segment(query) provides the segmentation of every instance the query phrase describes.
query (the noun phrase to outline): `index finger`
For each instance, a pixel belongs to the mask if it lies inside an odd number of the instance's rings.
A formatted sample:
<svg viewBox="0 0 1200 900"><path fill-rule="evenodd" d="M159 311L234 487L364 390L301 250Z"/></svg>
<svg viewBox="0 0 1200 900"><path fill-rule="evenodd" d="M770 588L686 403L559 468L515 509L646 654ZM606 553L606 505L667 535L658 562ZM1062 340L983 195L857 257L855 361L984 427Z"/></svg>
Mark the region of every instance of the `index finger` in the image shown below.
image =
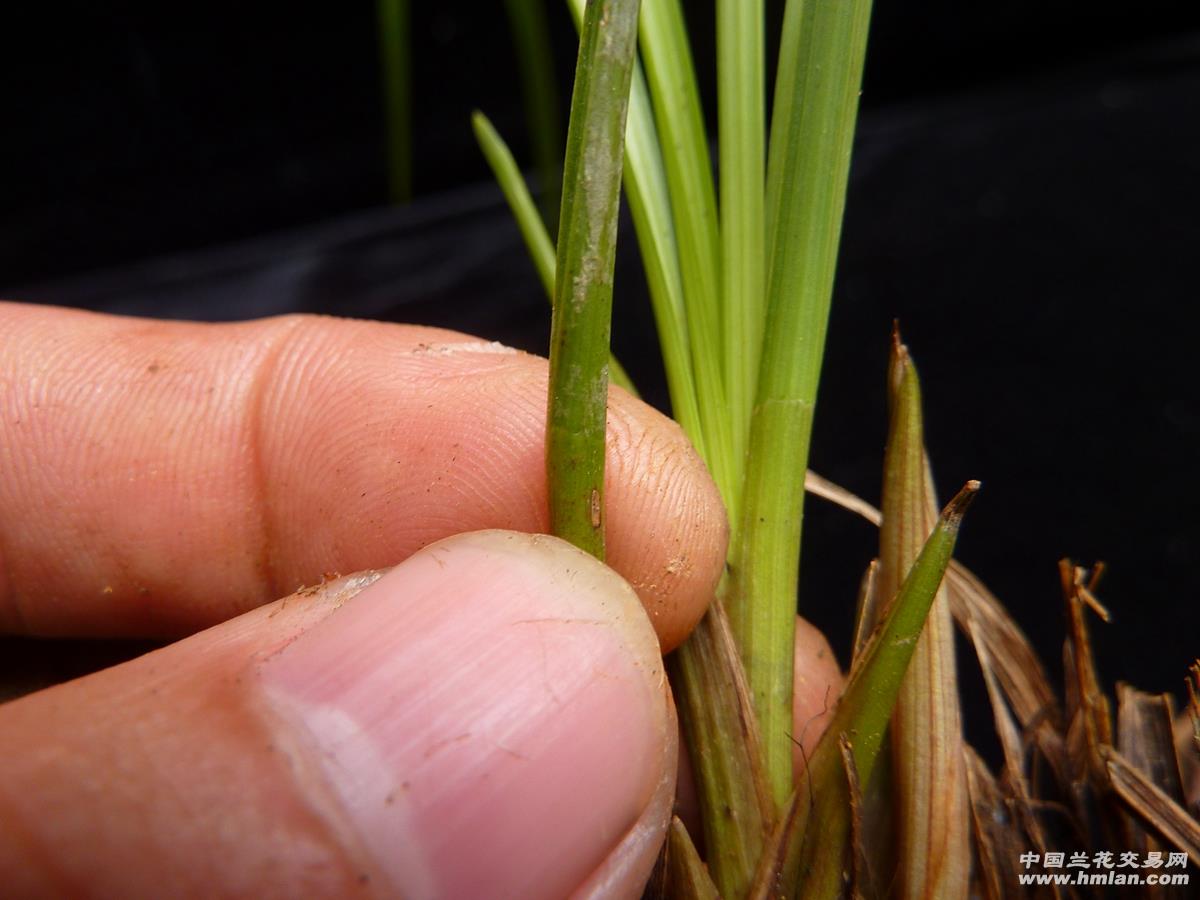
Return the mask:
<svg viewBox="0 0 1200 900"><path fill-rule="evenodd" d="M150 321L0 303L0 491L0 629L25 633L176 636L216 623L324 576L395 564L425 545L453 533L489 528L544 532L549 527L544 477L545 360L460 334L419 327L297 316L226 325ZM610 395L608 469L606 473L608 562L636 588L668 650L680 641L706 607L722 567L727 532L721 504L701 462L676 424L616 389Z"/></svg>

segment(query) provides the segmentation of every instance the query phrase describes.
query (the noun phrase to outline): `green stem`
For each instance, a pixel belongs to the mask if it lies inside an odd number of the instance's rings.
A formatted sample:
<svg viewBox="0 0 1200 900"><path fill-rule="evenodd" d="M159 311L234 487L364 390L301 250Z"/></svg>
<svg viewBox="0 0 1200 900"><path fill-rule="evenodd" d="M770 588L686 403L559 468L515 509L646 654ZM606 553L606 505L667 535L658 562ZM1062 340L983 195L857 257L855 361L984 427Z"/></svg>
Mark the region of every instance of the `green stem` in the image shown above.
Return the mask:
<svg viewBox="0 0 1200 900"><path fill-rule="evenodd" d="M626 115L635 49L640 0L589 0L585 11L571 109L564 169L564 188L558 246L550 354L550 383L547 420L547 474L552 531L603 560L604 556L604 484L605 434L613 274Z"/></svg>
<svg viewBox="0 0 1200 900"><path fill-rule="evenodd" d="M642 68L635 60L628 113L624 175L626 190L642 257L661 347L673 413L703 459L709 459L701 424L678 251L665 169L648 88ZM577 27L581 25L585 0L566 0Z"/></svg>

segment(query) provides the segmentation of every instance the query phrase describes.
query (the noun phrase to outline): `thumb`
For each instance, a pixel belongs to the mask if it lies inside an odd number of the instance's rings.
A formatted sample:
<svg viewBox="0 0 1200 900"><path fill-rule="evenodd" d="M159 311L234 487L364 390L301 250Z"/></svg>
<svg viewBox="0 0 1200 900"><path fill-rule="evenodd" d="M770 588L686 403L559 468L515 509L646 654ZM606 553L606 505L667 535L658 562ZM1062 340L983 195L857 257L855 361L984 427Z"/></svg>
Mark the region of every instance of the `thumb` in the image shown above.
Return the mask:
<svg viewBox="0 0 1200 900"><path fill-rule="evenodd" d="M0 878L12 896L466 896L561 897L569 894L638 895L650 871L670 814L676 764L675 725L656 637L634 592L612 571L558 539L493 531L461 535L433 544L385 574L365 573L302 592L118 667L0 707Z"/></svg>

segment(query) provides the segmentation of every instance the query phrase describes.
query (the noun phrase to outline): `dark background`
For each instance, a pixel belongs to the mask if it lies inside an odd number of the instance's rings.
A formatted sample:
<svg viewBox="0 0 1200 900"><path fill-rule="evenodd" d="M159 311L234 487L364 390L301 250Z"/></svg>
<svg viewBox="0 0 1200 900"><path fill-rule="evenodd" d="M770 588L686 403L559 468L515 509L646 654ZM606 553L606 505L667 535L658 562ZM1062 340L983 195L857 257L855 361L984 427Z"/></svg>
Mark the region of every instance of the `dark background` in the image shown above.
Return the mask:
<svg viewBox="0 0 1200 900"><path fill-rule="evenodd" d="M1055 561L1063 555L1112 565L1102 593L1116 624L1097 633L1103 675L1175 693L1200 644L1196 454L1200 444L1200 399L1193 361L1200 170L1200 10L1190 1L1091 6L1063 0L999 4L877 0L813 453L814 469L876 501L884 435L883 377L891 319L898 317L923 375L930 451L945 496L970 476L985 481L960 543L960 555L1014 611L1056 674L1062 630ZM4 12L0 86L0 295L137 314L226 319L302 310L447 325L540 351L549 327L545 301L470 134L468 112L483 107L527 164L524 115L501 3L414 4L415 201L406 208L387 207L373 4L305 9L253 4L155 8L118 4ZM819 500L808 501L801 608L829 630L844 661L857 582L875 543L871 528ZM652 401L666 402L634 243L626 230L617 277L616 349ZM8 669L58 676L131 648L98 651L73 644L67 668L47 645L9 641ZM687 3L701 78L711 102L713 43L710 2ZM564 112L574 57L574 32L561 4L549 1ZM985 720L976 690L966 697L970 720Z"/></svg>

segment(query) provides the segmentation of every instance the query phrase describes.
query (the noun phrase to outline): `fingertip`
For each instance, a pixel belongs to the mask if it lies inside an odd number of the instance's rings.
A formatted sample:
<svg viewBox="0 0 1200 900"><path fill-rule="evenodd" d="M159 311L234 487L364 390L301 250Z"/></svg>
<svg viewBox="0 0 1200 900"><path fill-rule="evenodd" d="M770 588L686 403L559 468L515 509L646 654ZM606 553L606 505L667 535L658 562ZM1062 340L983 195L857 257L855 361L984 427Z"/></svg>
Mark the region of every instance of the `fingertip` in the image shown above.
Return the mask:
<svg viewBox="0 0 1200 900"><path fill-rule="evenodd" d="M642 600L658 634L664 655L679 646L699 621L711 601L724 566L728 540L728 524L719 493L702 459L680 426L638 400L623 393L618 402L611 404L609 422L609 472L605 480L609 490L608 563L628 578Z"/></svg>
<svg viewBox="0 0 1200 900"><path fill-rule="evenodd" d="M262 669L265 691L305 755L316 761L358 835L405 896L564 896L585 880L640 822L674 767L674 724L656 637L634 592L612 570L557 538L487 530L453 537L425 548L375 583L339 613L305 634Z"/></svg>
<svg viewBox="0 0 1200 900"><path fill-rule="evenodd" d="M796 620L793 713L795 736L793 747L793 762L795 771L801 771L831 719L845 682L845 678L834 653L824 634L806 619L798 616Z"/></svg>
<svg viewBox="0 0 1200 900"><path fill-rule="evenodd" d="M548 530L544 443L547 361L465 335L418 327L299 316L235 324L158 323L18 305L0 308L0 317L13 336L0 373L16 386L4 435L8 454L1 481L0 627L44 634L179 636L217 623L331 572L350 572L393 565L428 543L459 532L498 527L533 532ZM677 424L616 387L611 393L607 488L609 561L638 591L667 651L676 646L701 617L721 573L728 531L719 497L700 459Z"/></svg>
<svg viewBox="0 0 1200 900"><path fill-rule="evenodd" d="M429 546L389 572L333 582L270 605L124 665L0 707L0 749L11 763L0 771L0 833L20 841L0 844L0 877L15 872L25 892L135 896L166 883L196 895L352 896L356 895L561 897L588 883L633 884L652 859L675 768L675 726L656 636L635 593L614 571L556 538L492 531L456 536Z"/></svg>

